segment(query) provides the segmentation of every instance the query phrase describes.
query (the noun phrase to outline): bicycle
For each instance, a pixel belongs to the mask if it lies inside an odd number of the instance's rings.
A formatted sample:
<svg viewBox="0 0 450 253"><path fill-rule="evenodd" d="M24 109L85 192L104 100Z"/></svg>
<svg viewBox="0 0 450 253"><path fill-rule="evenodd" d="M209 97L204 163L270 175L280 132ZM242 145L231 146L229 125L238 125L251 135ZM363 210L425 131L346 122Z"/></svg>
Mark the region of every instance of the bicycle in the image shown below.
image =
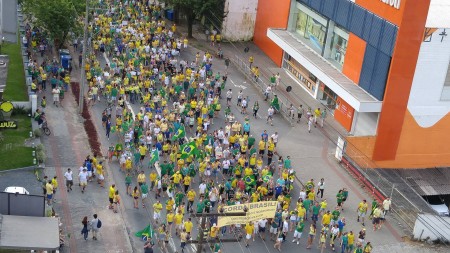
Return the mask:
<svg viewBox="0 0 450 253"><path fill-rule="evenodd" d="M48 136L52 133L51 132L49 128L46 120L42 123L41 128L42 132L46 135Z"/></svg>

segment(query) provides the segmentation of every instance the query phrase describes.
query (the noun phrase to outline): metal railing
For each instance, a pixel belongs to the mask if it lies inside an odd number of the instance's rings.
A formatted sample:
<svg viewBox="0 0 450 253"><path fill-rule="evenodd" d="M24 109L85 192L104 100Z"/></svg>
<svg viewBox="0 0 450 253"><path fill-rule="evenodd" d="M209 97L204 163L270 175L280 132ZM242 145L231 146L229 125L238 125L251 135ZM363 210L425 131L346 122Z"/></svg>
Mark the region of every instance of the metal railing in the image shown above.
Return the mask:
<svg viewBox="0 0 450 253"><path fill-rule="evenodd" d="M267 88L271 84L266 83L262 77L265 77L264 75L262 74L257 78L253 75L252 70L248 64L242 60L239 56L235 55L235 56L232 62L236 65L237 69L241 71L252 84L263 94L264 94ZM295 120L290 117L289 109L291 104L294 104L285 96L281 92L277 92L277 90L272 90L271 94L269 94L269 100L274 97L272 95L277 95L280 107L278 112L294 127ZM267 80L270 78L266 78Z"/></svg>

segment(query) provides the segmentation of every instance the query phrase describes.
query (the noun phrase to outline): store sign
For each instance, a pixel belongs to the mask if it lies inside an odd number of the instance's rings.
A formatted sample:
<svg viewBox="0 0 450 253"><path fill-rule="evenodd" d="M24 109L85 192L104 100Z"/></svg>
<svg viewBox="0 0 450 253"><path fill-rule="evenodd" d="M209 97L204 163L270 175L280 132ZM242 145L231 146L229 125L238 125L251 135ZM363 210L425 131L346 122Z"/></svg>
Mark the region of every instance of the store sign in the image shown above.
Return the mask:
<svg viewBox="0 0 450 253"><path fill-rule="evenodd" d="M7 121L0 121L0 129L17 129L17 121L9 120L5 120Z"/></svg>
<svg viewBox="0 0 450 253"><path fill-rule="evenodd" d="M400 6L401 0L379 0L382 2L393 7L397 9L400 9Z"/></svg>

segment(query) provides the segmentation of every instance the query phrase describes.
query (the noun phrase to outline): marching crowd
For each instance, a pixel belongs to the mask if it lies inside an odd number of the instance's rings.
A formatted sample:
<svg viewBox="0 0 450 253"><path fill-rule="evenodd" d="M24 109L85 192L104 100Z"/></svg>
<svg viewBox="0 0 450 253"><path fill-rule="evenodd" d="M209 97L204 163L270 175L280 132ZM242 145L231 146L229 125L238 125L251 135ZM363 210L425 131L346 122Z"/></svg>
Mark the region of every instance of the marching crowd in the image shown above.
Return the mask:
<svg viewBox="0 0 450 253"><path fill-rule="evenodd" d="M108 190L109 208L117 214L122 198L132 197L134 208L151 208L153 215L153 222L159 247L164 249L172 236L180 237L182 252L194 234L202 233L189 213L210 213L221 212L224 207L238 204L272 200L278 203L275 216L257 221L218 227L218 217L209 217L205 235L209 238L219 238L212 248L213 252L221 252L220 238L228 236L242 237L247 247L259 237L264 241L274 241L273 247L281 251L282 243L289 240L299 245L303 232L307 238L306 248L310 249L315 244L323 251L329 245L333 251L367 253L372 252L372 246L366 237L365 219L368 215L372 221L374 231L380 229L389 210L391 201L387 199L379 204L375 199L370 207L365 199L356 207L347 207L345 203L350 193L344 187L336 195L325 191L325 179L311 179L303 184L298 183L290 156L283 157L277 150L279 139L277 130L255 133L251 126L257 119L259 104L256 100L252 108L254 120L247 111L249 100L241 91L236 96L231 89L226 89L227 73L215 72L215 65L220 64L216 54L198 52L192 60L182 59L188 47L188 41L184 36L179 38L176 25L167 23L161 16L162 6L145 1L118 1L109 0L99 2L108 8L107 12L94 12L94 18L89 27L93 49L83 64L89 88L88 97L89 105L106 104L106 108L101 116L106 138L118 141L111 144L108 155L110 164L118 162L123 173L126 192L120 194L117 185L106 186ZM48 61L40 67L32 65L30 69L38 71L33 78L39 86L36 90L45 89L47 79L64 93L71 79ZM104 188L105 172L104 162L95 155L87 157L78 174L79 183L84 194L88 182L95 181ZM292 104L291 117L299 121L305 113L309 127L319 125L323 127L326 111L308 109L307 114L300 105L297 109ZM363 227L359 232L346 229L347 220L344 216L344 208L358 213L358 221ZM276 96L271 101L266 121L272 125L278 102ZM213 33L210 38L212 45L220 46L220 33ZM69 192L73 183L72 172L65 175ZM240 120L230 111L236 105L244 120ZM326 199L335 195L337 205L329 206ZM278 77L274 75L271 89L275 89ZM51 203L51 187L47 187L48 202ZM260 76L257 67L252 66L255 77ZM145 251L150 252L152 245L146 242ZM149 194L153 195L155 199L151 205ZM135 113L132 108L138 106L139 110ZM107 63L101 66L103 56ZM215 124L224 120L224 125ZM229 59L225 59L225 64L229 65ZM249 63L254 64L251 57Z"/></svg>

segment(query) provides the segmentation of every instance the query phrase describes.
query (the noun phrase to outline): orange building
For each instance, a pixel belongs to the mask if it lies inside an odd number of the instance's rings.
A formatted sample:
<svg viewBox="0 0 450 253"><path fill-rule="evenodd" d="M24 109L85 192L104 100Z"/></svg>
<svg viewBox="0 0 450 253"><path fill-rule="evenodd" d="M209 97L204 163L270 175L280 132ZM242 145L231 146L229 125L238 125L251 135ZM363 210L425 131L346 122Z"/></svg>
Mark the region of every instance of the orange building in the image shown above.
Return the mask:
<svg viewBox="0 0 450 253"><path fill-rule="evenodd" d="M350 133L346 140L347 144L368 158L375 167L384 168L424 168L450 165L450 134L447 133L450 128L450 76L450 36L446 36L450 31L450 1L446 0L282 0L275 1L259 0L256 19L254 41L275 63L282 67L302 88L332 111L334 118Z"/></svg>

